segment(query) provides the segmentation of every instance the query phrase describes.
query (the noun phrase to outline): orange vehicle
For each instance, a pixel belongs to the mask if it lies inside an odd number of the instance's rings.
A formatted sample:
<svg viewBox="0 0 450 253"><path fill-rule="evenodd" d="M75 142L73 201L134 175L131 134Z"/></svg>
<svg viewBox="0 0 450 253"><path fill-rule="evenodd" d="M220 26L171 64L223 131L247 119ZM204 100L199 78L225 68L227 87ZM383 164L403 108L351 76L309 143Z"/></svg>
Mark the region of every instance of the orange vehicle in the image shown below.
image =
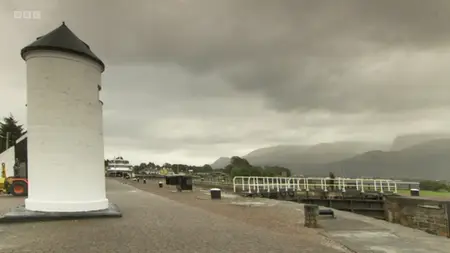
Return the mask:
<svg viewBox="0 0 450 253"><path fill-rule="evenodd" d="M6 193L15 196L27 196L28 194L28 179L24 178L7 177L4 183L4 188Z"/></svg>
<svg viewBox="0 0 450 253"><path fill-rule="evenodd" d="M10 194L14 196L27 196L28 194L28 180L27 178L17 177L6 177L6 171L5 164L2 164L2 177L5 178L3 186L5 194Z"/></svg>

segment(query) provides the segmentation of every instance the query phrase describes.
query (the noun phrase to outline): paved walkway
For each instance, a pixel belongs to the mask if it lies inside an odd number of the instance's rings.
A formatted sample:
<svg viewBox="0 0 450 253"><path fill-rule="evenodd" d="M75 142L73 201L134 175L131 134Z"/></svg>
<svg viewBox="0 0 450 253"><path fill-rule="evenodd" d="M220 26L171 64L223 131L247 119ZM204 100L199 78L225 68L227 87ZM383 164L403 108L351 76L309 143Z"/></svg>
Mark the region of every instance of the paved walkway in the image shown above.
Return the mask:
<svg viewBox="0 0 450 253"><path fill-rule="evenodd" d="M108 196L111 201L119 205L125 217L118 219L103 219L0 225L0 252L5 253L21 252L44 253L115 253L176 252L188 253L193 252L215 253L220 252L274 252L293 253L306 252L336 253L342 251L333 247L333 244L327 245L323 243L310 242L297 233L288 234L275 232L263 227L254 226L184 204L111 180L107 180ZM15 205L24 200L14 198L2 197L0 201L0 211L4 211L7 205Z"/></svg>
<svg viewBox="0 0 450 253"><path fill-rule="evenodd" d="M98 253L182 252L209 252L282 252L305 253L309 252L338 253L352 252L363 253L448 253L450 248L450 240L398 225L346 212L336 211L337 219L323 219L319 221L324 229L312 230L303 228L302 219L302 204L264 199L254 201L269 202L268 208L250 208L233 204L228 206L227 201L213 203L207 199L195 201L199 192L188 195L168 194L169 190L162 190L152 186L137 185L140 189L111 180L107 180L108 198L121 207L124 217L119 219L104 219L0 225L0 252L5 253L31 252L36 253ZM22 198L0 197L0 214L23 202ZM265 214L271 222L262 220L260 214ZM236 216L227 216L231 212ZM272 211L278 215L272 217Z"/></svg>
<svg viewBox="0 0 450 253"><path fill-rule="evenodd" d="M443 237L432 235L422 231L409 228L396 224L388 223L388 222L358 215L351 213L339 211L335 211L337 219L322 219L320 222L324 229L323 234L332 239L344 245L355 252L360 253L444 253L450 252L450 239Z"/></svg>
<svg viewBox="0 0 450 253"><path fill-rule="evenodd" d="M450 252L450 239L429 234L422 231L409 228L396 224L351 213L334 210L337 216L337 219L321 218L319 222L323 229L316 230L331 240L345 246L348 250L359 253L422 253L426 252L441 253L446 253ZM303 227L303 205L301 204L284 201L278 201L266 199L255 199L252 201L271 202L276 208L246 210L246 212L238 214L239 218L245 215L252 217L256 217L260 222L265 217L270 217L272 222L265 221L264 224L268 225L274 230L277 224L281 227L280 231L300 234L304 237L311 233L299 227ZM151 183L146 185L134 183L131 183L141 189L164 195L163 191L157 188ZM230 213L239 213L236 209L225 212L225 205L219 209L223 210L222 215L227 215ZM220 212L210 205L202 207L211 211ZM183 198L176 201L186 201L186 203L196 203L191 200L187 200L187 195ZM254 220L246 218L241 220L245 222L250 222L256 225ZM176 199L178 195L172 196L165 194L165 196ZM296 228L297 232L291 227L292 223ZM315 240L315 237L309 237L309 240ZM275 211L277 215L271 215ZM292 218L297 219L296 223ZM293 214L293 209L296 214Z"/></svg>

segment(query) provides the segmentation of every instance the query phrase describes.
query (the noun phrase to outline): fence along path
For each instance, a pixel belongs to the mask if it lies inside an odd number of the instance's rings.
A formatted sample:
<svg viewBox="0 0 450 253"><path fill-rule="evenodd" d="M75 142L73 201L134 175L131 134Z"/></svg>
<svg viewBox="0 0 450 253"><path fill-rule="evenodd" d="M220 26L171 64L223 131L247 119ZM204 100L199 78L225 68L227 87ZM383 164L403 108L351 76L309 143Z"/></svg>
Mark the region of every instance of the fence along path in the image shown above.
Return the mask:
<svg viewBox="0 0 450 253"><path fill-rule="evenodd" d="M397 193L398 190L409 189L418 187L419 183L417 182L409 182L387 179L374 179L352 178L345 178L339 177L335 178L323 177L269 177L247 176L237 176L233 178L233 192L264 193L290 191L322 191L326 192L331 190L344 192L351 191L368 192L391 193Z"/></svg>

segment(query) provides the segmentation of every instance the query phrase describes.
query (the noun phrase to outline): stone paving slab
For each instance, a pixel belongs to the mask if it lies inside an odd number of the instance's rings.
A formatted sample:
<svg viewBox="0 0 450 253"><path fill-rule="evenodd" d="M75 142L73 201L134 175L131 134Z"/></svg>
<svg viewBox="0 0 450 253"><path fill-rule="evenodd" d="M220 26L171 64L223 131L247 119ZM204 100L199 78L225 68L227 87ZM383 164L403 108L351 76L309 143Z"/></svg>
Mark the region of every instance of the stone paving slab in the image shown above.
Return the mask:
<svg viewBox="0 0 450 253"><path fill-rule="evenodd" d="M335 211L337 214L337 219L319 223L323 226L323 234L331 239L344 245L349 249L358 253L446 253L450 252L450 242L449 238L432 235L422 231L409 228L379 220L350 213Z"/></svg>
<svg viewBox="0 0 450 253"><path fill-rule="evenodd" d="M355 219L346 219L345 222L345 226L343 226L342 218L338 217L336 219L319 217L318 222L320 226L324 228L328 231L340 231L344 229L346 230L355 231L361 231L368 230L372 231L379 230L386 230L385 228L381 228L373 224L359 220Z"/></svg>
<svg viewBox="0 0 450 253"><path fill-rule="evenodd" d="M420 253L431 252L429 248L425 247L417 248L411 241L403 240L399 237L392 233L388 231L336 231L325 234L355 252L362 253ZM440 252L438 251L432 251L435 252Z"/></svg>

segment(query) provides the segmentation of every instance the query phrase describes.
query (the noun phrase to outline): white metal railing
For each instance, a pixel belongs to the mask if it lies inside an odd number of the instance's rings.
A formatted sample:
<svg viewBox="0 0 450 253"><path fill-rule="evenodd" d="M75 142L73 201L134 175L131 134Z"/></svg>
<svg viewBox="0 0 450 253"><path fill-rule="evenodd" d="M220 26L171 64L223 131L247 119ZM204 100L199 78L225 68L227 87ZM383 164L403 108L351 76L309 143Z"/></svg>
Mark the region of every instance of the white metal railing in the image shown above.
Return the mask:
<svg viewBox="0 0 450 253"><path fill-rule="evenodd" d="M406 185L417 185L420 183L412 182L405 182L386 179L341 178L317 177L269 177L247 176L238 176L233 178L233 191L236 192L261 193L265 193L285 191L302 191L321 190L326 192L331 189L335 190L336 189L342 192L353 190L364 192L373 191L382 193L387 192L397 193L398 188L404 189Z"/></svg>

